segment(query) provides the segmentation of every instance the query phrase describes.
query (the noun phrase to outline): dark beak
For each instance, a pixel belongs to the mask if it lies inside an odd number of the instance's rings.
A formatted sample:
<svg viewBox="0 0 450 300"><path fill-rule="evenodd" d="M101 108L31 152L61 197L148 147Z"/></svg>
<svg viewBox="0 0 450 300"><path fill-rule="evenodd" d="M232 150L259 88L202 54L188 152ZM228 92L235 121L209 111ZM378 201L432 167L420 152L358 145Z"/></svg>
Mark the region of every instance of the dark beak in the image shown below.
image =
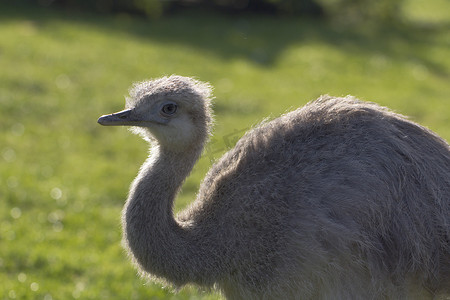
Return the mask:
<svg viewBox="0 0 450 300"><path fill-rule="evenodd" d="M137 121L134 117L131 109L127 109L116 113L101 116L98 120L98 123L105 126L113 126L128 125L132 125L136 124Z"/></svg>

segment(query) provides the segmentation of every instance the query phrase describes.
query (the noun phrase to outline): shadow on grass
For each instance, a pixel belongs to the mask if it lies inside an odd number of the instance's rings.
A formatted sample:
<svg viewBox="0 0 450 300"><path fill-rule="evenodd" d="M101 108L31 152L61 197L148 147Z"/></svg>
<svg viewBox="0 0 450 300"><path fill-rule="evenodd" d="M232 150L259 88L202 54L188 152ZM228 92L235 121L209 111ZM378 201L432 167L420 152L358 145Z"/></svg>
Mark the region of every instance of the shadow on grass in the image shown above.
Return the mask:
<svg viewBox="0 0 450 300"><path fill-rule="evenodd" d="M276 62L279 54L291 45L300 45L312 42L325 44L341 51L357 54L381 55L397 61L407 61L422 64L438 77L449 77L449 71L426 51L428 46L438 43L445 47L450 47L450 43L444 39L437 39L436 35L445 34L450 28L450 23L442 23L425 26L417 24L373 24L352 27L315 20L276 17L272 16L248 15L231 16L205 11L189 11L168 16L158 20L151 20L125 15L106 16L87 13L59 10L50 8L0 4L0 22L16 19L22 19L34 22L38 26L54 21L64 21L91 26L103 31L107 34L119 34L131 35L150 42L165 43L174 47L185 46L209 52L224 59L243 58L263 67L269 67Z"/></svg>

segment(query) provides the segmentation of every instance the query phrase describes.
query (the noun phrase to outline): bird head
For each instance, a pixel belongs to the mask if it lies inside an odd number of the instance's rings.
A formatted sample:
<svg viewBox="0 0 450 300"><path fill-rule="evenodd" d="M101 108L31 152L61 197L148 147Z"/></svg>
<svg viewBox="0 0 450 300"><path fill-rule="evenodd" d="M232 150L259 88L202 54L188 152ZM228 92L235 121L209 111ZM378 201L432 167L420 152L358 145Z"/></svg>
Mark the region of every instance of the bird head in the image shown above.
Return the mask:
<svg viewBox="0 0 450 300"><path fill-rule="evenodd" d="M107 126L115 126L119 125L132 126L132 131L141 135L147 140L152 141L156 140L161 146L180 151L194 145L203 145L209 135L212 122L211 99L211 88L209 84L186 77L172 75L154 80L146 81L134 84L130 91L130 95L126 99L126 109L116 113L102 116L97 120L99 124Z"/></svg>

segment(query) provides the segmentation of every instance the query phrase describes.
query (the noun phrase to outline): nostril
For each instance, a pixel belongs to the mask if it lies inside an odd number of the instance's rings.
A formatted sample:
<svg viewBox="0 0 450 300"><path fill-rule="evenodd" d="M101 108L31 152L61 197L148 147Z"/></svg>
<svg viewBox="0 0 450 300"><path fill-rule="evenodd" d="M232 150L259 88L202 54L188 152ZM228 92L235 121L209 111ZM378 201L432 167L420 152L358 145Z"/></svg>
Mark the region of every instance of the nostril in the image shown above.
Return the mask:
<svg viewBox="0 0 450 300"><path fill-rule="evenodd" d="M113 115L120 119L125 119L127 118L127 114L121 113L122 112L114 114Z"/></svg>

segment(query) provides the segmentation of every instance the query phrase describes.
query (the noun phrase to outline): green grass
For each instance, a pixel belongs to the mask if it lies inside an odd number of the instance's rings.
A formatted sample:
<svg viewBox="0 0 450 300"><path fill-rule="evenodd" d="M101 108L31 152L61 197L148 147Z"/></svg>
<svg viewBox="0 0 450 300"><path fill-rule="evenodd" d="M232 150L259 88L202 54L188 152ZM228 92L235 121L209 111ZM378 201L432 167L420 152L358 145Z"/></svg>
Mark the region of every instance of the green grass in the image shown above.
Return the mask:
<svg viewBox="0 0 450 300"><path fill-rule="evenodd" d="M122 128L104 128L95 123L99 115L122 109L128 86L134 81L175 73L209 81L215 86L216 127L212 142L186 183L177 203L178 210L194 197L200 181L211 164L211 159L218 156L248 128L268 116L275 117L325 93L339 96L349 94L385 105L429 127L450 141L450 64L449 2L436 0L422 12L419 0L410 0L408 7L409 25L366 25L351 27L308 20L283 19L264 16L228 17L214 14L182 13L156 21L137 19L122 15L109 17L42 9L26 9L0 4L0 282L0 299L218 299L218 295L210 295L188 288L176 294L140 279L121 248L120 212L130 183L147 154L146 144Z"/></svg>

